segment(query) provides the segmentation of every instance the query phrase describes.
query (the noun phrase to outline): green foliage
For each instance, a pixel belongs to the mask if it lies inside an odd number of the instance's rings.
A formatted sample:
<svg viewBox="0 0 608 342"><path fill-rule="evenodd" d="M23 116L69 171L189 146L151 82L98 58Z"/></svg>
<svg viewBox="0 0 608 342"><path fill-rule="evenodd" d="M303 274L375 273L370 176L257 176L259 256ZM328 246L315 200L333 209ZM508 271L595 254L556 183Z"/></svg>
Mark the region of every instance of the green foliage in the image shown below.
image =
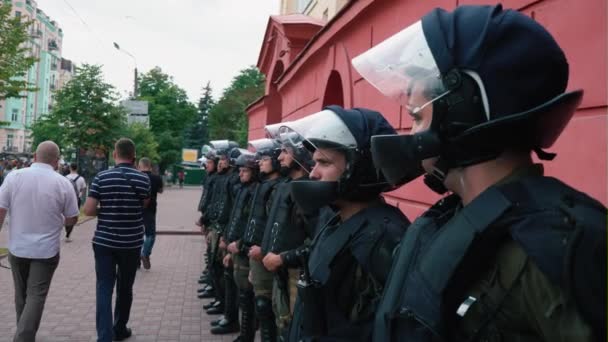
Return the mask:
<svg viewBox="0 0 608 342"><path fill-rule="evenodd" d="M31 25L31 21L22 21L23 18L11 16L11 2L0 1L0 99L12 97L22 97L24 91L34 91L37 89L28 83L26 78L28 69L36 62L36 58L30 56L30 50L25 44L29 39L28 29Z"/></svg>
<svg viewBox="0 0 608 342"><path fill-rule="evenodd" d="M158 152L160 157L159 166L162 173L167 166L181 160L181 150L184 140L184 131L195 121L197 114L197 110L195 106L189 102L185 91L173 83L173 78L162 72L161 68L157 67L142 75L139 84L139 90L138 99L148 101L150 129L159 145Z"/></svg>
<svg viewBox="0 0 608 342"><path fill-rule="evenodd" d="M202 96L199 100L197 114L194 122L186 130L184 140L184 147L200 150L203 145L209 143L209 129L208 124L209 112L214 105L214 101L212 97L212 90L209 81L206 86L203 88L204 92Z"/></svg>
<svg viewBox="0 0 608 342"><path fill-rule="evenodd" d="M131 139L135 143L136 149L136 154L138 159L144 157L151 159L153 163L157 163L160 161L160 157L158 151L159 144L157 142L152 132L148 128L143 125L138 123L134 123L127 127L123 136Z"/></svg>
<svg viewBox="0 0 608 342"><path fill-rule="evenodd" d="M237 76L233 78L231 85L225 90L221 98L211 110L209 114L209 128L211 140L222 139L236 140L241 146L246 146L248 133L248 124L247 115L245 110L247 106L263 95L264 91L264 76L260 73L256 67L252 66L246 69L241 70Z"/></svg>
<svg viewBox="0 0 608 342"><path fill-rule="evenodd" d="M126 114L123 108L116 105L117 95L113 86L104 81L100 66L85 64L76 69L76 75L60 90L56 94L56 103L51 113L35 122L31 128L35 147L39 142L50 139L54 141L64 148L101 149L105 151L110 151L114 143L124 131Z"/></svg>

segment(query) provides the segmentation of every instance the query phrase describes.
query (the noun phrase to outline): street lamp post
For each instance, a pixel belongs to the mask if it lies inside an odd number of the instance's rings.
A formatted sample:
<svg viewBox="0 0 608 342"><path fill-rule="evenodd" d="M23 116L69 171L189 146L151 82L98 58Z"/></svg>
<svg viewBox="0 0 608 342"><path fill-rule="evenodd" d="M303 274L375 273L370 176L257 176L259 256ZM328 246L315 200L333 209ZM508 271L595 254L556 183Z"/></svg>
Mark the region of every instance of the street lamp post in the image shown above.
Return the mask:
<svg viewBox="0 0 608 342"><path fill-rule="evenodd" d="M121 51L129 56L133 59L134 65L134 89L133 96L134 100L137 96L138 90L138 74L136 58L130 53L122 48L115 42L113 42L114 47L118 50Z"/></svg>

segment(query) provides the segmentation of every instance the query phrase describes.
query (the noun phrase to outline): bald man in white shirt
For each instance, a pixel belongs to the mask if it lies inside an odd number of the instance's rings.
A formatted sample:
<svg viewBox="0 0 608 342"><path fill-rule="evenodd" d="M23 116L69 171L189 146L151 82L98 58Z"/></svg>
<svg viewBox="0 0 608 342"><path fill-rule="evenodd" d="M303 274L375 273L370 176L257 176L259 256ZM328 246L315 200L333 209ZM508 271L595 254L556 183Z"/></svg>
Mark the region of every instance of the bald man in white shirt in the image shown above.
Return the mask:
<svg viewBox="0 0 608 342"><path fill-rule="evenodd" d="M52 278L59 261L60 238L64 225L73 225L77 222L79 211L73 187L69 180L56 172L60 154L58 145L51 141L45 141L38 145L31 167L13 171L6 178L0 188L0 229L8 212L11 218L9 224L9 256L15 289L15 299L17 326L14 338L15 342L34 341L41 320L45 302Z"/></svg>

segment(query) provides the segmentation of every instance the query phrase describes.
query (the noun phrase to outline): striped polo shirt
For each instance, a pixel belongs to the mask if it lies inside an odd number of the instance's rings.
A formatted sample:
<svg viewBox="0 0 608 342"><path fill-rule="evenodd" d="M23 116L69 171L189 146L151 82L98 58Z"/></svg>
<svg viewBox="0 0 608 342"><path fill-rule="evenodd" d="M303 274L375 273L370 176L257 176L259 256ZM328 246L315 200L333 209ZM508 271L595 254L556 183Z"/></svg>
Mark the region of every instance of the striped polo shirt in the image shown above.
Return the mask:
<svg viewBox="0 0 608 342"><path fill-rule="evenodd" d="M150 196L150 181L147 175L133 168L131 164L118 164L116 168L103 171L96 175L90 186L89 196L99 200L98 220L97 227L93 239L93 243L101 246L124 249L139 248L143 245L144 233L144 228L142 208L144 199Z"/></svg>

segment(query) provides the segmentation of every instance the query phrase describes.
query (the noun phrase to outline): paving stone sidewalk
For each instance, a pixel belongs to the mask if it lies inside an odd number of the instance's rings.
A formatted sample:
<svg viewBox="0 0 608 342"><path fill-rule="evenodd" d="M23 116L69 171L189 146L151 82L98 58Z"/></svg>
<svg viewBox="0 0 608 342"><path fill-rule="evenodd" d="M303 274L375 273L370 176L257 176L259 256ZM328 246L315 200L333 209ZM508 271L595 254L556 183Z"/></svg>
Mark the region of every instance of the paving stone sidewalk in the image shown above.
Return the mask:
<svg viewBox="0 0 608 342"><path fill-rule="evenodd" d="M134 336L125 341L232 341L237 335L217 336L209 334L210 321L218 316L208 316L202 309L202 304L208 302L196 299L197 281L201 271L204 250L201 235L158 235L151 258L152 268L148 271L138 271L134 287L134 298L129 326L133 329ZM62 241L60 262L52 282L43 317L37 338L37 342L62 341L96 341L95 320L95 282L94 261L91 242L96 220L91 220L75 228L71 244ZM158 230L194 230L194 222L197 217L196 209L200 195L200 188L186 187L182 189L169 188L159 198L159 208L157 216ZM0 268L0 342L11 341L15 330L14 291L10 270ZM8 246L6 225L0 233L0 246ZM8 261L5 257L0 263L7 265Z"/></svg>

